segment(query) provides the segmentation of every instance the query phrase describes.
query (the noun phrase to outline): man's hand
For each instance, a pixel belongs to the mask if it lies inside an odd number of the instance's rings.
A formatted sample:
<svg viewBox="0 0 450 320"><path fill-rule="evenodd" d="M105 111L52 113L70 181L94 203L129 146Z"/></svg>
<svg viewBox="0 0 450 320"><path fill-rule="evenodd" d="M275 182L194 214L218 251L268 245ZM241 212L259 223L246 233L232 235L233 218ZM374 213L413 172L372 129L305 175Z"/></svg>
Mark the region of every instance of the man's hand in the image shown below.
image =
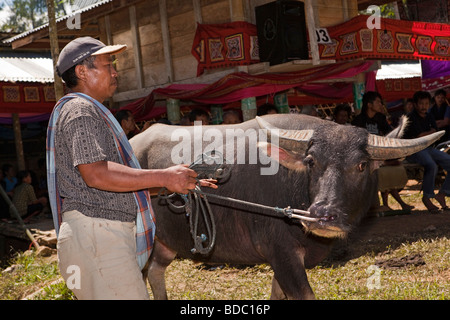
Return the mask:
<svg viewBox="0 0 450 320"><path fill-rule="evenodd" d="M187 194L190 190L194 189L197 183L197 179L195 178L199 175L193 170L188 168L188 165L177 165L168 168L164 170L164 185L169 191L183 194Z"/></svg>

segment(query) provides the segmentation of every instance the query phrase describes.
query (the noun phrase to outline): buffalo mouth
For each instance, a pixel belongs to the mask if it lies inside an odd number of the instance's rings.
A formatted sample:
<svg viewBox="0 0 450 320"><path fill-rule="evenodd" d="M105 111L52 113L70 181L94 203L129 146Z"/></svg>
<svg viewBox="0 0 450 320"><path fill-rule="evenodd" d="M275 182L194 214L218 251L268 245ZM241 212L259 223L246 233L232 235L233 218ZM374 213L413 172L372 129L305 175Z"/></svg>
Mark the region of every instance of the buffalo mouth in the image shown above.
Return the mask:
<svg viewBox="0 0 450 320"><path fill-rule="evenodd" d="M310 217L316 221L302 221L302 225L305 227L306 231L313 234L317 236L329 238L345 238L348 234L350 230L349 226L343 222L346 216L343 212L321 202L317 202L309 208Z"/></svg>
<svg viewBox="0 0 450 320"><path fill-rule="evenodd" d="M302 221L302 224L305 228L307 232L315 235L320 237L331 238L344 238L348 235L348 231L346 227L336 224L329 223L320 221L316 223L306 222Z"/></svg>

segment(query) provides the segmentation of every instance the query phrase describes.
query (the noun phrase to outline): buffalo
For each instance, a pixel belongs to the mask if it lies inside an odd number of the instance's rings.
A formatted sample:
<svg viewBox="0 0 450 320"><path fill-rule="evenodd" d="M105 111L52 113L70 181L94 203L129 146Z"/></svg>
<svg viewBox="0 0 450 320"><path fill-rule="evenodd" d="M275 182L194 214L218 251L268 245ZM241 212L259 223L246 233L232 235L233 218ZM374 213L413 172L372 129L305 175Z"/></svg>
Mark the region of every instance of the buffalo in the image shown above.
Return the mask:
<svg viewBox="0 0 450 320"><path fill-rule="evenodd" d="M152 203L155 213L157 226L154 248L145 270L155 299L167 299L164 276L166 268L176 256L212 264L270 264L274 272L270 299L315 299L307 278L306 269L314 267L328 255L336 239L346 237L369 209L377 187L376 169L382 160L402 158L425 148L442 136L442 131L429 136L410 140L370 135L365 129L341 125L314 117L303 115L278 114L260 117L235 125L198 126L184 127L158 124L129 140L142 168L164 168L182 161L189 163L196 160L196 150L216 152L222 154L223 162L203 163L198 172L209 172L209 177L224 177L218 180L219 189L200 190L210 195L195 194L196 203L192 195L152 196ZM300 210L299 219L294 219L289 215L292 211L275 209L291 207ZM198 213L193 224L194 205L210 215ZM237 137L243 134L245 144L239 145ZM258 160L252 159L255 148L258 148ZM208 200L206 206L198 202ZM229 199L238 199L246 202L237 202ZM195 136L202 130L202 137Z"/></svg>

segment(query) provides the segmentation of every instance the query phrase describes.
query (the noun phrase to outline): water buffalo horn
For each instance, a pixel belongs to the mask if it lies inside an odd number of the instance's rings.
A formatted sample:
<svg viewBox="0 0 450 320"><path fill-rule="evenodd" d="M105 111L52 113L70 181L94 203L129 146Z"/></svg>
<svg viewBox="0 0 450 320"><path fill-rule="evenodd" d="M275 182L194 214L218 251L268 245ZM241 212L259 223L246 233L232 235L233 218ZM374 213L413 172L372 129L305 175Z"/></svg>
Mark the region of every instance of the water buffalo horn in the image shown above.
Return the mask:
<svg viewBox="0 0 450 320"><path fill-rule="evenodd" d="M446 131L441 131L422 137L414 139L402 139L390 138L369 134L367 150L372 160L385 160L402 158L413 154L426 148L443 136Z"/></svg>
<svg viewBox="0 0 450 320"><path fill-rule="evenodd" d="M267 130L267 134L271 137L272 144L274 140L272 136L277 135L279 139L279 146L295 152L301 154L305 152L307 148L309 140L310 140L315 130L292 130L280 129L272 125L260 117L256 116L256 119L260 127Z"/></svg>

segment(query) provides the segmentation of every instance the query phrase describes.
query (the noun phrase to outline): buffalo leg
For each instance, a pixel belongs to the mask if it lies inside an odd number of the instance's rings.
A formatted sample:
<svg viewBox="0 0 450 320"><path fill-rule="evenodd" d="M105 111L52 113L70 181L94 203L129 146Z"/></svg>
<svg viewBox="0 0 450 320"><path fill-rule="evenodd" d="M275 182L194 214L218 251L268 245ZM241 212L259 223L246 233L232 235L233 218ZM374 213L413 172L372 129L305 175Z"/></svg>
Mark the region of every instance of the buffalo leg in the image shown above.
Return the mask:
<svg viewBox="0 0 450 320"><path fill-rule="evenodd" d="M276 276L273 276L272 283L271 297L269 298L272 300L282 300L286 299L286 295L284 293L275 277Z"/></svg>
<svg viewBox="0 0 450 320"><path fill-rule="evenodd" d="M277 253L271 265L274 271L274 278L272 285L276 284L279 287L272 288L273 299L283 298L283 292L287 299L292 299L296 300L301 299L315 299L315 296L309 284L304 264L304 249L299 249L286 252L285 250L276 250Z"/></svg>
<svg viewBox="0 0 450 320"><path fill-rule="evenodd" d="M171 262L175 259L176 253L157 240L155 240L153 251L151 255L148 270L148 280L152 290L153 294L155 300L168 300L165 282L165 271Z"/></svg>

